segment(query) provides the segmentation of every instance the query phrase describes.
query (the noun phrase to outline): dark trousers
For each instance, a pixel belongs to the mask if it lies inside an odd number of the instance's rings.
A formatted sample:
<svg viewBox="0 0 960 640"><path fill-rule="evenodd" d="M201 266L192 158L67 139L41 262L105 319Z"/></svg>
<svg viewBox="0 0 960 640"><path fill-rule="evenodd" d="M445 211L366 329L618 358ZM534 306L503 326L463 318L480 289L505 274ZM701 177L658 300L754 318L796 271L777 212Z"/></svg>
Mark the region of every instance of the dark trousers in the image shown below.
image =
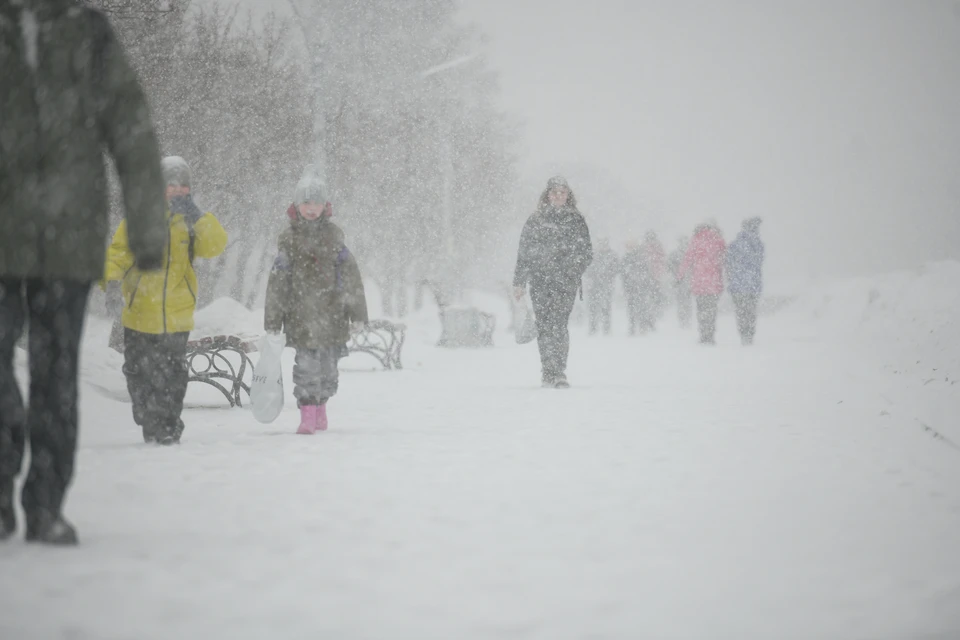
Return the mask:
<svg viewBox="0 0 960 640"><path fill-rule="evenodd" d="M752 344L756 329L758 309L759 295L750 293L737 293L732 295L735 306L738 330L742 341L746 344Z"/></svg>
<svg viewBox="0 0 960 640"><path fill-rule="evenodd" d="M612 293L594 293L589 302L589 330L590 334L595 334L601 327L604 334L608 336L611 332L612 312Z"/></svg>
<svg viewBox="0 0 960 640"><path fill-rule="evenodd" d="M123 370L132 402L134 421L142 428L144 440L148 442L155 440L163 442L178 441L184 429L181 415L189 377L185 358L189 333L151 334L138 332L127 328L124 334L124 363Z"/></svg>
<svg viewBox="0 0 960 640"><path fill-rule="evenodd" d="M30 442L31 462L21 497L29 529L60 516L65 495L73 473L78 431L78 356L90 283L80 281L10 278L0 278L0 514L7 529L13 529L13 501L14 481L21 469L27 437ZM28 404L26 408L14 375L13 359L16 342L27 324L30 381Z"/></svg>
<svg viewBox="0 0 960 640"><path fill-rule="evenodd" d="M697 316L701 343L709 344L713 344L715 340L716 323L718 310L719 295L704 295L696 297L697 307Z"/></svg>
<svg viewBox="0 0 960 640"><path fill-rule="evenodd" d="M565 375L569 351L569 321L576 299L577 289L563 286L533 285L530 292L538 333L538 344L542 367L542 372L544 380L552 380Z"/></svg>
<svg viewBox="0 0 960 640"><path fill-rule="evenodd" d="M655 288L642 286L628 291L627 298L628 306L629 334L634 335L638 332L643 333L654 330L659 312L659 291Z"/></svg>

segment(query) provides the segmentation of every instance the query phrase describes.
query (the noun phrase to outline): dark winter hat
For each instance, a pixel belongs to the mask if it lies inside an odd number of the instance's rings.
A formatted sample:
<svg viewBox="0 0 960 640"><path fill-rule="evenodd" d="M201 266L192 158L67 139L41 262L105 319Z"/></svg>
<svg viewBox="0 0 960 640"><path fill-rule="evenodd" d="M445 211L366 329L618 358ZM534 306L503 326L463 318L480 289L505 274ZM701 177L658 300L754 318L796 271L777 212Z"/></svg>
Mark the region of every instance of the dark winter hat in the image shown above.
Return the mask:
<svg viewBox="0 0 960 640"><path fill-rule="evenodd" d="M751 217L743 221L742 225L745 230L754 231L758 230L763 220L759 217Z"/></svg>
<svg viewBox="0 0 960 640"><path fill-rule="evenodd" d="M316 172L314 165L308 165L305 169L299 182L296 187L294 199L294 204L299 205L303 203L310 202L321 204L326 204L328 201L328 194L325 182Z"/></svg>
<svg viewBox="0 0 960 640"><path fill-rule="evenodd" d="M191 175L190 168L186 161L181 157L177 156L167 156L161 160L162 172L166 186L174 186L191 187Z"/></svg>
<svg viewBox="0 0 960 640"><path fill-rule="evenodd" d="M563 188L570 191L570 187L566 179L563 176L557 175L552 177L548 180L547 187L547 191L557 188Z"/></svg>

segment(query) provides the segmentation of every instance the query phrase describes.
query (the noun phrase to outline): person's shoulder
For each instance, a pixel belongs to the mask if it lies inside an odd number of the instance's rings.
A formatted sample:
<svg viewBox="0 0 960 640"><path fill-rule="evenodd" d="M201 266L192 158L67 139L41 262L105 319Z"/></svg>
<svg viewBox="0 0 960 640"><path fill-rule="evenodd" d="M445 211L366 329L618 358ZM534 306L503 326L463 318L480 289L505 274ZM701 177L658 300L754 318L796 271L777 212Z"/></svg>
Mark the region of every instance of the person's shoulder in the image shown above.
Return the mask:
<svg viewBox="0 0 960 640"><path fill-rule="evenodd" d="M280 233L278 237L278 245L283 248L291 243L295 235L294 227L290 226L286 226Z"/></svg>
<svg viewBox="0 0 960 640"><path fill-rule="evenodd" d="M341 244L343 244L345 240L345 234L341 227L329 219L326 222L326 230L332 239Z"/></svg>
<svg viewBox="0 0 960 640"><path fill-rule="evenodd" d="M107 16L100 8L89 6L85 4L72 7L67 11L67 15L72 19L85 22L92 31L95 37L113 39L113 29Z"/></svg>

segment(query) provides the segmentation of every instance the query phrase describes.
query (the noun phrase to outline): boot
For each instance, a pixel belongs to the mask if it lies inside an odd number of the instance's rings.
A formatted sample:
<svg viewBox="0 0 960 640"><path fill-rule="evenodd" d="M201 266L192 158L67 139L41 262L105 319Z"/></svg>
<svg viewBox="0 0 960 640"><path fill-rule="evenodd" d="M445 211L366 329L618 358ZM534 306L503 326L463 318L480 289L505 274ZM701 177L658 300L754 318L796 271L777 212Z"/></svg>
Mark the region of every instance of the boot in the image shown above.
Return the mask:
<svg viewBox="0 0 960 640"><path fill-rule="evenodd" d="M57 546L74 546L78 544L78 538L75 528L60 515L55 518L43 519L32 522L28 521L26 536L26 541Z"/></svg>
<svg viewBox="0 0 960 640"><path fill-rule="evenodd" d="M172 425L160 428L155 431L155 440L157 444L165 446L177 445L180 444L181 436L185 428L182 419L178 419Z"/></svg>
<svg viewBox="0 0 960 640"><path fill-rule="evenodd" d="M317 418L318 406L314 405L304 405L300 407L301 417L301 421L296 433L299 434L309 435L314 434L317 428Z"/></svg>
<svg viewBox="0 0 960 640"><path fill-rule="evenodd" d="M328 427L328 423L326 411L326 404L323 404L316 407L315 420L317 430L322 431L326 431Z"/></svg>

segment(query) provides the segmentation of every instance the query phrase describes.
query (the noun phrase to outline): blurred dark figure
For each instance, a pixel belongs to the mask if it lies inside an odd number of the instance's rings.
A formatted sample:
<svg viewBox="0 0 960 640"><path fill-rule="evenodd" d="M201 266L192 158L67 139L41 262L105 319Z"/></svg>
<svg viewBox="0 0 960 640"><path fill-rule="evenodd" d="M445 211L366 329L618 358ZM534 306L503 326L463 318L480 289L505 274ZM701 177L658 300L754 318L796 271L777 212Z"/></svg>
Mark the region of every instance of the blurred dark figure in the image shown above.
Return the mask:
<svg viewBox="0 0 960 640"><path fill-rule="evenodd" d="M654 232L647 232L643 243L638 245L635 241L628 242L628 249L623 261L623 280L628 306L629 330L630 336L655 330L662 303L662 294L660 283L664 268L665 258L663 248Z"/></svg>
<svg viewBox="0 0 960 640"><path fill-rule="evenodd" d="M0 243L0 539L15 533L14 480L19 473L29 432L31 463L22 491L27 541L61 545L77 544L76 530L63 518L62 507L73 471L78 429L78 353L89 289L103 274L108 225L107 184L102 153L105 147L116 161L128 219L130 245L141 270L159 269L166 240L159 150L144 95L104 15L71 0L0 0ZM29 338L30 390L26 409L14 377L13 347L27 324Z"/></svg>
<svg viewBox="0 0 960 640"><path fill-rule="evenodd" d="M680 277L680 270L690 239L683 235L679 241L677 248L668 257L668 268L671 276L680 327L685 329L690 326L692 315L692 300L689 277Z"/></svg>
<svg viewBox="0 0 960 640"><path fill-rule="evenodd" d="M643 284L646 278L644 271L646 265L641 247L635 239L627 240L624 257L621 263L623 287L627 303L628 329L630 335L635 335L640 328L642 315Z"/></svg>
<svg viewBox="0 0 960 640"><path fill-rule="evenodd" d="M575 196L564 178L557 176L550 179L539 200L537 211L528 218L521 235L514 280L514 295L517 300L522 299L529 284L538 333L538 344L542 367L542 383L544 387L567 388L566 368L569 350L569 319L574 306L578 290L582 289L582 278L593 259L593 250L587 223L577 207Z"/></svg>
<svg viewBox="0 0 960 640"><path fill-rule="evenodd" d="M602 327L604 335L609 335L611 331L611 321L613 294L615 280L621 269L619 258L610 246L609 239L605 238L598 241L598 248L593 262L584 275L587 284L586 293L589 310L589 331L592 336Z"/></svg>
<svg viewBox="0 0 960 640"><path fill-rule="evenodd" d="M738 330L744 345L752 345L756 331L758 302L762 293L762 271L765 251L764 244L759 236L759 230L762 220L757 217L745 220L742 224L742 230L728 248L726 259L728 286L735 305Z"/></svg>
<svg viewBox="0 0 960 640"><path fill-rule="evenodd" d="M664 248L656 233L648 230L641 248L646 267L644 271L645 277L644 281L641 320L643 329L651 331L656 330L656 322L662 316L665 300L662 285L666 268L666 256Z"/></svg>
<svg viewBox="0 0 960 640"><path fill-rule="evenodd" d="M701 344L714 345L719 298L723 291L723 277L724 257L726 249L725 242L716 223L711 220L697 226L680 268L679 277L684 279L689 272L692 276L691 291L696 298L697 306L697 315Z"/></svg>

